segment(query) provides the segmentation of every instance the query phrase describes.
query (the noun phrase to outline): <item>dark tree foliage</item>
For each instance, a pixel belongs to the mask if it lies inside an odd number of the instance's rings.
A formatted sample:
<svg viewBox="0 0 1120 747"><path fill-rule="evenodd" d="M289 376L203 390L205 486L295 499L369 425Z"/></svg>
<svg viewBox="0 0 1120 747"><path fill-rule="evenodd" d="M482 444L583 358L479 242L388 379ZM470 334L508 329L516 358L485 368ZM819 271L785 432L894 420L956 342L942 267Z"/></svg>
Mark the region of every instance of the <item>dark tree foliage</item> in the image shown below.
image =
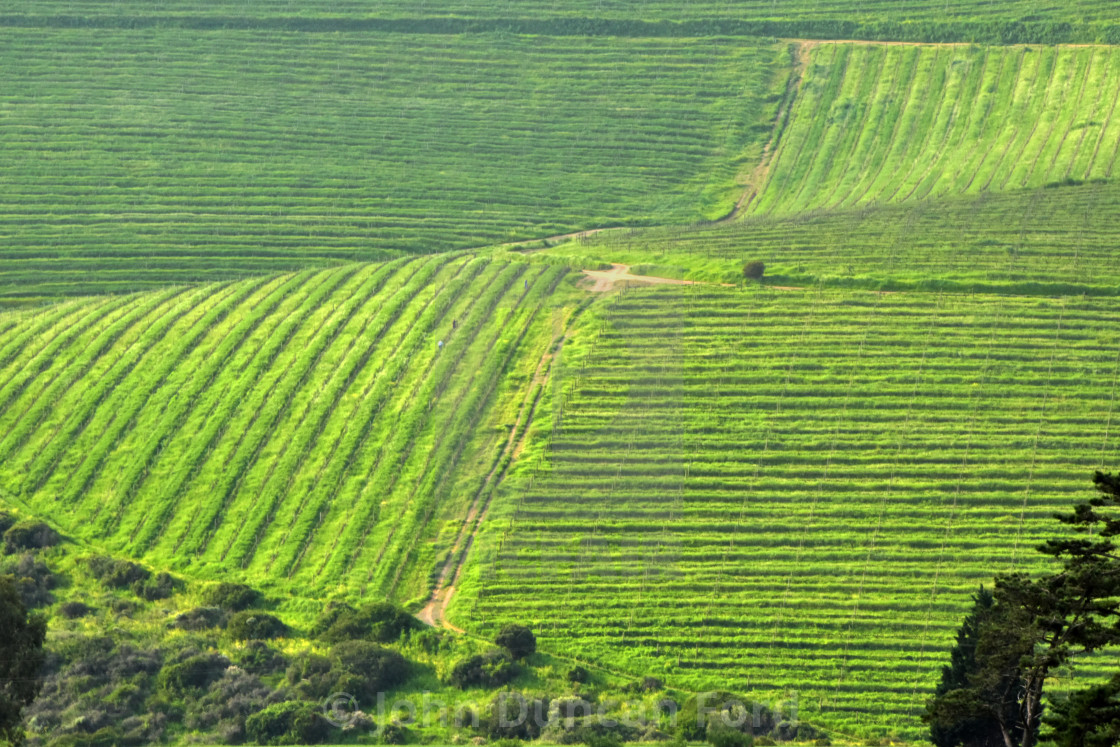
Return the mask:
<svg viewBox="0 0 1120 747"><path fill-rule="evenodd" d="M200 631L212 628L221 628L225 626L229 618L228 612L220 607L200 607L183 612L175 618L172 624L175 628L191 631Z"/></svg>
<svg viewBox="0 0 1120 747"><path fill-rule="evenodd" d="M230 618L227 624L227 631L233 639L242 641L271 639L283 636L287 631L286 626L278 619L272 615L258 611L245 610L234 614Z"/></svg>
<svg viewBox="0 0 1120 747"><path fill-rule="evenodd" d="M350 693L364 703L372 702L378 693L386 691L401 684L407 679L409 672L408 662L398 653L367 641L344 641L331 648L331 657L339 674L335 687L335 691Z"/></svg>
<svg viewBox="0 0 1120 747"><path fill-rule="evenodd" d="M330 733L330 726L323 717L317 704L300 702L285 702L270 706L246 718L245 730L247 738L254 743L262 745L277 745L320 744L327 740Z"/></svg>
<svg viewBox="0 0 1120 747"><path fill-rule="evenodd" d="M78 619L92 614L95 610L91 607L79 601L69 601L59 605L59 612L65 619Z"/></svg>
<svg viewBox="0 0 1120 747"><path fill-rule="evenodd" d="M503 627L495 639L495 643L509 652L514 659L522 659L536 652L536 638L530 629L524 626L515 624L510 624Z"/></svg>
<svg viewBox="0 0 1120 747"><path fill-rule="evenodd" d="M16 523L16 518L11 513L4 511L0 511L0 536L4 533L12 526Z"/></svg>
<svg viewBox="0 0 1120 747"><path fill-rule="evenodd" d="M213 683L222 677L230 665L230 661L224 656L214 653L204 653L191 656L183 661L165 666L160 673L159 678L160 687L175 696L191 695L198 696Z"/></svg>
<svg viewBox="0 0 1120 747"><path fill-rule="evenodd" d="M1004 701L1004 714L998 718L985 710L973 716L949 712L951 701L939 700L941 710L930 712L930 740L938 747L994 747L1004 745L1003 734L1000 723L1015 723L1017 716L1017 706L1012 698ZM940 698L953 691L966 690L971 686L970 678L978 672L977 650L981 628L991 618L994 601L991 591L981 586L977 594L973 596L973 608L962 623L957 635L957 642L950 654L950 664L942 669L941 679L934 696ZM1017 678L1012 675L1004 685L1015 685ZM997 699L1001 699L1007 688L1002 686L998 690Z"/></svg>
<svg viewBox="0 0 1120 747"><path fill-rule="evenodd" d="M321 700L334 692L334 686L337 680L337 674L334 670L332 662L329 658L316 654L305 653L294 657L286 673L286 680L300 696L313 700Z"/></svg>
<svg viewBox="0 0 1120 747"><path fill-rule="evenodd" d="M18 743L22 741L21 719L23 709L33 701L41 687L40 675L44 659L43 648L46 632L46 619L38 615L29 615L14 582L10 577L0 576L0 741Z"/></svg>
<svg viewBox="0 0 1120 747"><path fill-rule="evenodd" d="M585 683L589 681L590 677L590 672L584 667L577 665L568 671L567 678L571 683Z"/></svg>
<svg viewBox="0 0 1120 747"><path fill-rule="evenodd" d="M255 640L246 643L242 649L234 654L235 661L241 668L251 673L259 675L273 674L286 671L288 665L288 661L283 654L267 645L263 641Z"/></svg>
<svg viewBox="0 0 1120 747"><path fill-rule="evenodd" d="M126 560L100 556L92 556L85 561L91 574L105 587L111 589L128 589L138 596L149 601L168 598L182 583L170 575L162 572L154 575L144 567Z"/></svg>
<svg viewBox="0 0 1120 747"><path fill-rule="evenodd" d="M746 279L751 280L759 281L763 278L765 271L765 264L761 261L751 261L744 266L743 270L743 274Z"/></svg>
<svg viewBox="0 0 1120 747"><path fill-rule="evenodd" d="M1110 747L1120 743L1120 674L1116 674L1106 683L1090 687L1073 694L1067 699L1053 702L1044 720L1051 730L1045 737L1060 747Z"/></svg>
<svg viewBox="0 0 1120 747"><path fill-rule="evenodd" d="M975 670L966 678L968 686L952 689L935 697L928 706L927 719L941 728L952 728L970 719L986 717L999 721L1004 744L1010 747L1033 747L1037 744L1042 717L1043 688L1049 673L1075 656L1091 653L1120 643L1120 560L1113 540L1120 532L1120 519L1114 516L1120 504L1120 479L1097 472L1093 478L1100 495L1075 506L1072 514L1060 514L1055 517L1072 531L1070 537L1048 541L1037 549L1060 564L1060 571L1033 578L1018 572L996 578L993 607L978 627ZM1006 723L1007 713L1014 713L1014 722Z"/></svg>
<svg viewBox="0 0 1120 747"><path fill-rule="evenodd" d="M403 610L388 602L374 602L355 609L343 604L331 604L316 623L315 631L323 640L334 643L350 640L369 640L383 643L387 643L399 640L406 631L418 630L421 626L416 619Z"/></svg>
<svg viewBox="0 0 1120 747"><path fill-rule="evenodd" d="M30 550L41 549L53 546L59 542L61 538L50 526L43 522L32 520L25 520L12 525L4 533L4 543L6 552L12 553L24 550Z"/></svg>
<svg viewBox="0 0 1120 747"><path fill-rule="evenodd" d="M473 656L456 664L451 671L450 683L461 689L467 689L473 687L498 687L511 681L517 672L508 653L504 650L494 649L482 655Z"/></svg>
<svg viewBox="0 0 1120 747"><path fill-rule="evenodd" d="M17 558L10 558L0 565L0 575L11 575L17 587L25 606L31 609L51 604L54 600L51 591L58 586L58 579L47 564L30 552L26 552Z"/></svg>
<svg viewBox="0 0 1120 747"><path fill-rule="evenodd" d="M223 582L206 590L203 596L207 605L224 609L233 612L243 611L259 604L262 600L262 595L256 590L244 584L229 582Z"/></svg>

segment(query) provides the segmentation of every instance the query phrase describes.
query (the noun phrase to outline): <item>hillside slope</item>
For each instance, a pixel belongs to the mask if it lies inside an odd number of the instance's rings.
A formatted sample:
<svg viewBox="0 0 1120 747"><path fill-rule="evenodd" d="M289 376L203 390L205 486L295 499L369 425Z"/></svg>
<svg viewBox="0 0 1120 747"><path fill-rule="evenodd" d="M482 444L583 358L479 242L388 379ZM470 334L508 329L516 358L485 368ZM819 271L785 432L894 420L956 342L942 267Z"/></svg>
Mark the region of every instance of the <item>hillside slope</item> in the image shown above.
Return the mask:
<svg viewBox="0 0 1120 747"><path fill-rule="evenodd" d="M905 202L946 195L1001 192L1067 181L1111 178L1120 148L1120 116L1114 117L1120 90L1120 51L1106 47L995 48L812 44L808 48L808 65L790 117L770 167L768 183L749 207L752 213L788 214L876 202Z"/></svg>
<svg viewBox="0 0 1120 747"><path fill-rule="evenodd" d="M737 175L755 159L775 103L765 100L772 86L783 87L788 57L784 46L727 40L581 39L482 34L456 36L357 32L330 34L221 30L185 34L176 29L7 29L0 57L0 117L6 136L0 155L0 298L130 291L352 261L382 260L404 253L431 253L609 225L685 222L726 214L738 198Z"/></svg>
<svg viewBox="0 0 1120 747"><path fill-rule="evenodd" d="M1090 492L1093 469L1114 467L1120 454L1116 418L1120 310L1114 300L848 291L801 292L668 286L616 294L588 359L568 365L561 418L535 468L522 470L502 493L481 539L450 619L485 633L513 621L533 625L545 648L698 689L733 689L770 703L796 695L803 716L846 735L923 737L919 718L971 595L997 571L1036 569L1042 560L1032 549L1054 529L1051 514Z"/></svg>
<svg viewBox="0 0 1120 747"><path fill-rule="evenodd" d="M63 304L33 313L0 315L0 490L7 502L45 517L82 540L203 578L239 578L303 595L390 596L405 599L424 595L441 542L435 541L446 520L455 528L473 489L496 457L511 425L523 365L530 371L552 335L542 305L564 277L566 269L445 254L378 265L347 265L335 269Z"/></svg>

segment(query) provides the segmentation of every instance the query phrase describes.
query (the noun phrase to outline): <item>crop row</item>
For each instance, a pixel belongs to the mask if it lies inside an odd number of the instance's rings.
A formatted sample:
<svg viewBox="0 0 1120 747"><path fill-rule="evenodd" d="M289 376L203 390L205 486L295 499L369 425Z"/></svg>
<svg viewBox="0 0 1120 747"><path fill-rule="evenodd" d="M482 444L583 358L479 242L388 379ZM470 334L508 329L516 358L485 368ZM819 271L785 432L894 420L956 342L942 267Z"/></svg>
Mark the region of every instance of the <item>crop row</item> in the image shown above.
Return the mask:
<svg viewBox="0 0 1120 747"><path fill-rule="evenodd" d="M497 384L525 351L539 348L538 310L567 271L547 265L497 262L461 255L444 254L377 265L359 265L70 304L0 317L0 364L17 373L0 392L2 492L34 511L43 511L76 536L197 575L240 575L268 586L296 578L304 590L327 589L352 594L422 594L439 548L425 541L468 497L449 494L458 481L470 478L458 465L476 463L493 449Z"/></svg>
<svg viewBox="0 0 1120 747"><path fill-rule="evenodd" d="M541 467L520 472L497 499L506 508L477 541L475 598L459 609L490 627L517 620L534 625L545 647L643 674L664 674L695 687L736 688L768 699L796 689L806 714L841 731L920 733L918 718L972 591L1002 569L1039 567L1032 548L1053 531L1052 513L1089 491L1091 470L1113 465L1120 453L1115 417L1120 312L1109 299L741 291L696 287L629 291L614 302L587 365L568 372L564 414Z"/></svg>

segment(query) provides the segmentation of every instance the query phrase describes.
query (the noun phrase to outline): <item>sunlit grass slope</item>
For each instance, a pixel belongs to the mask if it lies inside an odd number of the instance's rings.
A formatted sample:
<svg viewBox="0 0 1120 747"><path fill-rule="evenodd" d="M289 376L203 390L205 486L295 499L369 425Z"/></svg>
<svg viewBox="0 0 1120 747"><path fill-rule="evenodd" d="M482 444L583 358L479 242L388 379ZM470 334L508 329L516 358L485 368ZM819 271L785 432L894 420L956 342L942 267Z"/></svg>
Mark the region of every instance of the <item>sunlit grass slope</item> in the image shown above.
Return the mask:
<svg viewBox="0 0 1120 747"><path fill-rule="evenodd" d="M932 47L824 44L810 45L804 79L769 170L769 180L749 208L753 213L786 214L880 202L907 202L945 195L1001 192L1072 180L1111 178L1120 148L1120 116L1114 116L1120 91L1120 50L1104 47L1034 47L982 48L962 46Z"/></svg>
<svg viewBox="0 0 1120 747"><path fill-rule="evenodd" d="M150 293L69 302L38 311L0 314L0 487L7 501L43 516L79 539L204 578L243 578L259 585L321 598L326 592L409 598L426 594L443 521L458 521L507 437L513 420L496 405L517 395L525 355L546 345L552 333L540 309L568 271L558 267L500 262L460 255L440 255L192 287L174 287Z"/></svg>
<svg viewBox="0 0 1120 747"><path fill-rule="evenodd" d="M695 286L630 291L614 302L598 338L586 340L591 356L568 366L561 421L552 427L543 463L521 472L497 501L452 619L485 633L511 621L532 625L546 649L695 687L746 691L770 702L796 693L804 716L845 734L923 736L919 719L973 591L1001 570L1036 568L1042 560L1032 549L1055 525L1050 514L1091 493L1091 471L1117 465L1120 433L1115 427L1120 314L1115 300L908 293L751 291Z"/></svg>

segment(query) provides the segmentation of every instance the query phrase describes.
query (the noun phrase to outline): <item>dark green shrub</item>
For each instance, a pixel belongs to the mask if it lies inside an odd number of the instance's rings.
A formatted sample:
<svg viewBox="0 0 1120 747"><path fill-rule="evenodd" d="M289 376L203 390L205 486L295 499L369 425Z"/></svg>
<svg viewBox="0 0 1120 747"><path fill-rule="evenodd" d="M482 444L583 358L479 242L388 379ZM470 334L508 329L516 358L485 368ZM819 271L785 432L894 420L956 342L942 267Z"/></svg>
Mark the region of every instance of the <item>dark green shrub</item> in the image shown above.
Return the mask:
<svg viewBox="0 0 1120 747"><path fill-rule="evenodd" d="M287 630L286 626L277 618L269 614L258 611L247 610L238 612L231 616L227 624L227 631L234 640L260 640L276 638L284 635Z"/></svg>
<svg viewBox="0 0 1120 747"><path fill-rule="evenodd" d="M317 704L298 702L286 702L269 706L247 718L245 724L245 731L247 739L259 745L279 745L320 744L326 740L330 732L329 724L322 718Z"/></svg>
<svg viewBox="0 0 1120 747"><path fill-rule="evenodd" d="M55 601L51 592L58 584L58 578L51 570L47 564L28 551L16 559L11 557L0 565L0 574L11 575L25 607L35 608L47 605Z"/></svg>
<svg viewBox="0 0 1120 747"><path fill-rule="evenodd" d="M587 683L590 678L590 672L584 667L578 665L568 671L567 676L568 681L572 683Z"/></svg>
<svg viewBox="0 0 1120 747"><path fill-rule="evenodd" d="M408 663L399 653L366 641L345 641L334 646L331 650L331 657L340 676L340 680L336 687L336 691L349 693L361 700L368 701L375 697L377 693L396 687L407 679L409 670ZM345 676L346 680L344 687L341 679Z"/></svg>
<svg viewBox="0 0 1120 747"><path fill-rule="evenodd" d="M259 604L262 600L262 595L256 590L244 584L229 582L223 582L206 590L202 596L208 606L218 607L233 612L246 610Z"/></svg>
<svg viewBox="0 0 1120 747"><path fill-rule="evenodd" d="M56 545L62 539L50 526L43 522L32 520L25 520L13 524L4 531L5 552L12 553L24 550L42 549Z"/></svg>
<svg viewBox="0 0 1120 747"><path fill-rule="evenodd" d="M77 619L87 616L95 610L84 603L77 601L70 601L64 603L59 606L59 612L65 619Z"/></svg>
<svg viewBox="0 0 1120 747"><path fill-rule="evenodd" d="M213 682L221 678L230 665L230 661L221 654L196 654L181 662L164 666L159 676L159 684L162 689L175 696L194 693L199 694Z"/></svg>
<svg viewBox="0 0 1120 747"><path fill-rule="evenodd" d="M181 586L180 582L168 573L162 572L144 581L133 584L132 591L138 596L148 601L154 601L170 597L175 590Z"/></svg>
<svg viewBox="0 0 1120 747"><path fill-rule="evenodd" d="M714 747L753 747L753 736L726 725L718 718L708 724L706 736L706 741Z"/></svg>
<svg viewBox="0 0 1120 747"><path fill-rule="evenodd" d="M287 681L297 693L304 697L315 700L320 700L333 693L338 678L337 673L333 671L331 660L321 655L304 653L295 657L285 673Z"/></svg>
<svg viewBox="0 0 1120 747"><path fill-rule="evenodd" d="M394 723L387 723L380 728L378 736L378 743L384 745L402 745L407 743L407 730L401 725Z"/></svg>
<svg viewBox="0 0 1120 747"><path fill-rule="evenodd" d="M103 586L113 589L122 589L131 587L135 584L139 584L148 580L151 574L148 570L132 562L103 556L92 556L85 561L90 572Z"/></svg>
<svg viewBox="0 0 1120 747"><path fill-rule="evenodd" d="M241 650L235 654L235 661L241 668L254 674L261 675L271 674L286 670L289 661L278 651L259 640L252 640L247 642Z"/></svg>
<svg viewBox="0 0 1120 747"><path fill-rule="evenodd" d="M537 739L548 718L550 706L549 700L528 698L516 692L499 692L491 701L480 726L492 740L510 740L515 739L527 741Z"/></svg>
<svg viewBox="0 0 1120 747"><path fill-rule="evenodd" d="M743 269L743 277L749 280L760 281L764 277L765 269L765 264L761 261L751 261L746 264Z"/></svg>
<svg viewBox="0 0 1120 747"><path fill-rule="evenodd" d="M501 686L512 680L516 673L513 662L506 651L495 649L484 654L474 656L460 662L453 667L451 675L451 684L462 689L473 687L481 687L488 688Z"/></svg>
<svg viewBox="0 0 1120 747"><path fill-rule="evenodd" d="M2 534L8 530L12 526L16 523L16 517L10 513L5 511L0 511L0 534Z"/></svg>
<svg viewBox="0 0 1120 747"><path fill-rule="evenodd" d="M224 627L228 619L226 611L218 607L199 607L187 611L176 617L172 624L176 628L191 631L199 631L213 628Z"/></svg>
<svg viewBox="0 0 1120 747"><path fill-rule="evenodd" d="M317 622L315 630L325 641L336 643L347 640L368 640L385 643L399 640L406 631L417 630L423 627L416 619L403 610L387 602L377 602L365 605L356 610L344 604L332 604L324 613Z"/></svg>
<svg viewBox="0 0 1120 747"><path fill-rule="evenodd" d="M509 652L514 659L522 659L536 652L536 640L530 629L524 626L514 624L510 624L503 627L495 639L495 643Z"/></svg>

